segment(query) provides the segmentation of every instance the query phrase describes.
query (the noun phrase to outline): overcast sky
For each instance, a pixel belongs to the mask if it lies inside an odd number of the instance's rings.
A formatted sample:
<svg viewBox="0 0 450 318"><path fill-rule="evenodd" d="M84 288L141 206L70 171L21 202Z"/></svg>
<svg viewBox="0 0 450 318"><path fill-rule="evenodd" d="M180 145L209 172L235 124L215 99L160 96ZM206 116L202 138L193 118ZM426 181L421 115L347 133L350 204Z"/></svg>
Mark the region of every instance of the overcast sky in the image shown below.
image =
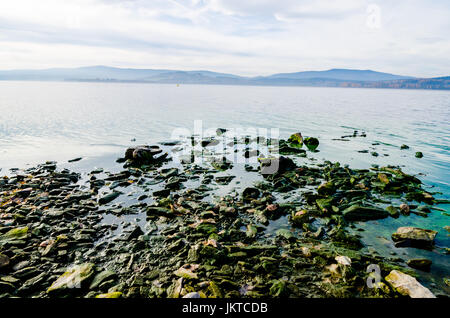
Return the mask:
<svg viewBox="0 0 450 318"><path fill-rule="evenodd" d="M122 67L207 70L245 75L266 75L275 73L336 68L370 69L404 75L428 77L450 75L450 0L421 1L417 0L378 1L350 0L98 0L0 0L0 69L17 69L103 65Z"/></svg>

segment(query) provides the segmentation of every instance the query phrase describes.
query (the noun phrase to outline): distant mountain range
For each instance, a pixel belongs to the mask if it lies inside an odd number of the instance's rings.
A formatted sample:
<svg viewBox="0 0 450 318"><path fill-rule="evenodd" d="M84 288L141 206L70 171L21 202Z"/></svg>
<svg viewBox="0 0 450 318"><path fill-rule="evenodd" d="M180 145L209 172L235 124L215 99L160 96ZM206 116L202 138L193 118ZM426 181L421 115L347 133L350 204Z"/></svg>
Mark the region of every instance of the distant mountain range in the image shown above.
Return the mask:
<svg viewBox="0 0 450 318"><path fill-rule="evenodd" d="M322 71L310 71L290 73L281 73L268 76L246 77L230 74L207 71L188 71L157 69L141 69L119 68L104 66L91 66L76 68L56 68L40 70L16 70L0 71L0 80L25 80L48 81L84 81L107 82L133 82L156 83L189 84L212 84L245 85L290 86L351 87L382 88L431 89L450 89L450 77L428 78L417 78L367 70L333 69Z"/></svg>

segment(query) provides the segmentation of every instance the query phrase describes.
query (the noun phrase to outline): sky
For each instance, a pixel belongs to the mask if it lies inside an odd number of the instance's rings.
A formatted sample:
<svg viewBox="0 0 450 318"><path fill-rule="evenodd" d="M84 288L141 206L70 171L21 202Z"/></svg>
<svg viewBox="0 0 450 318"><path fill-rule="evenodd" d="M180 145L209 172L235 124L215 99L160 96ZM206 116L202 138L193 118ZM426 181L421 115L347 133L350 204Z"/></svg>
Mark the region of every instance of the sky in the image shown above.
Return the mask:
<svg viewBox="0 0 450 318"><path fill-rule="evenodd" d="M428 77L450 75L450 0L384 0L376 1L354 0L116 0L1 0L0 5L0 69L35 69L105 65L118 67L215 71L246 76L268 75L278 73L338 68L367 69L409 76Z"/></svg>

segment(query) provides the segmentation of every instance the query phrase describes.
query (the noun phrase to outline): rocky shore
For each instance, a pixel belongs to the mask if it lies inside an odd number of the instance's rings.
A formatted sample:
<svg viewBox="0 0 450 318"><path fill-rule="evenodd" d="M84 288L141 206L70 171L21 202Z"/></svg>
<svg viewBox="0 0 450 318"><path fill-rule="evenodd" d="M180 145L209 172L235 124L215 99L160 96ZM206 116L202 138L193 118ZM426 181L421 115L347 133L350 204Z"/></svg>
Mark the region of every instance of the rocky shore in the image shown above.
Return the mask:
<svg viewBox="0 0 450 318"><path fill-rule="evenodd" d="M358 223L413 214L425 216L437 209L435 205L449 202L436 199L423 188L420 180L393 166L355 169L328 161L320 163L304 160L310 152L319 151L319 140L296 133L287 140L272 141L263 137L235 139L229 145L240 145L234 153L245 158L259 158L255 163L242 164L244 176L248 175L256 181L242 189L228 186L235 178L232 161L215 157L198 164L191 160L197 153L182 157L179 165L173 162L172 155L183 150L183 144L168 142L153 146L130 147L118 161L124 168L115 174L97 168L83 177L80 173L59 168L56 162L47 162L32 168L15 171L11 176L0 179L0 297L38 297L139 298L170 297L174 298L227 297L423 297L448 296L446 291L424 287L415 269L428 271L432 262L427 259L411 259L406 263L399 257L383 257L374 252L363 251L361 239L355 232ZM448 255L449 249L434 246L436 231L413 227L400 227L390 237L396 247L421 248ZM199 145L206 154L221 140L224 130L218 130L216 138L199 141ZM262 155L257 145L269 146L269 154ZM445 284L450 284L448 278L443 277Z"/></svg>

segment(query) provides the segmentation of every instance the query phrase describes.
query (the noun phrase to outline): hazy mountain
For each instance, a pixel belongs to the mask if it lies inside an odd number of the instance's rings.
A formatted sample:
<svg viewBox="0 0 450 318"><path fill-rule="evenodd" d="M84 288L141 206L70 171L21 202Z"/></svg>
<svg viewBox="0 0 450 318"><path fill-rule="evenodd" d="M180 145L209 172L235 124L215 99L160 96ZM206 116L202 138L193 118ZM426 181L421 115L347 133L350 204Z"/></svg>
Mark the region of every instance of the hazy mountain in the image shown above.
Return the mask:
<svg viewBox="0 0 450 318"><path fill-rule="evenodd" d="M159 77L166 78L171 76L174 78L178 76L182 78L187 78L188 74L195 76L201 75L210 78L214 78L222 76L236 78L239 76L228 74L218 73L207 71L176 71L160 69L143 69L119 68L104 66L87 66L89 67L71 68L56 68L40 70L22 70L0 71L0 80L105 80L128 81L145 81L153 79L158 79Z"/></svg>
<svg viewBox="0 0 450 318"><path fill-rule="evenodd" d="M332 69L324 71L310 71L291 73L284 73L276 74L266 77L270 79L298 79L296 80L305 79L328 79L350 81L374 81L395 80L411 78L411 77L397 75L386 73L378 72L370 70L362 70L340 69Z"/></svg>
<svg viewBox="0 0 450 318"><path fill-rule="evenodd" d="M269 76L247 77L201 70L197 71L188 71L157 69L143 69L119 68L104 66L91 66L76 68L57 68L41 70L20 70L0 71L0 80L41 80L64 81L106 81L191 84L215 84L248 85L295 86L320 86L343 87L366 87L448 89L450 85L448 78L423 79L367 70L333 69L322 71L312 71L274 74Z"/></svg>

